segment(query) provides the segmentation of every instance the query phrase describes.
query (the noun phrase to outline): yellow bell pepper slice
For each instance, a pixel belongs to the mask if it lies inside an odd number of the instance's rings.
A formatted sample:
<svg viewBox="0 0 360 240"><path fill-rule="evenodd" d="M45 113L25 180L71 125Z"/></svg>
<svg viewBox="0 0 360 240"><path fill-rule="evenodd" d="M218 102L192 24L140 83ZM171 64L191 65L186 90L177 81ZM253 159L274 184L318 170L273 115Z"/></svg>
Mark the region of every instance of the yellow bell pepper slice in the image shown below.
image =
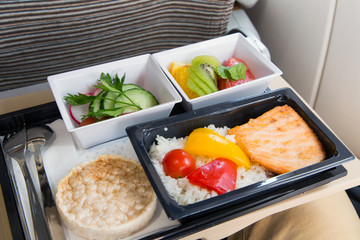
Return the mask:
<svg viewBox="0 0 360 240"><path fill-rule="evenodd" d="M212 157L219 157L226 158L231 160L239 166L244 166L247 170L250 166L250 161L248 157L240 147L235 143L227 139L213 130L206 128L199 128L194 130L189 136L185 145L184 150L191 154L204 155Z"/></svg>

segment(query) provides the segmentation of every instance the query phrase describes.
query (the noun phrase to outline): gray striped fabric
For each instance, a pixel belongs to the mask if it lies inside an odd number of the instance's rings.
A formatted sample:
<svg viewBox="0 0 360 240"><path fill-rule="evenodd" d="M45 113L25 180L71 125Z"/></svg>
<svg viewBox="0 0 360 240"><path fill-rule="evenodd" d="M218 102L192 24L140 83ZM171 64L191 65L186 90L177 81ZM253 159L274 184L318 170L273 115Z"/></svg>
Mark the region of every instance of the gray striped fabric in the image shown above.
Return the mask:
<svg viewBox="0 0 360 240"><path fill-rule="evenodd" d="M234 4L234 0L185 0L181 1L169 0L107 0L79 1L75 0L61 1L38 1L23 0L19 1L0 1L0 91L45 82L47 76L63 72L112 61L146 53L152 53L224 35Z"/></svg>

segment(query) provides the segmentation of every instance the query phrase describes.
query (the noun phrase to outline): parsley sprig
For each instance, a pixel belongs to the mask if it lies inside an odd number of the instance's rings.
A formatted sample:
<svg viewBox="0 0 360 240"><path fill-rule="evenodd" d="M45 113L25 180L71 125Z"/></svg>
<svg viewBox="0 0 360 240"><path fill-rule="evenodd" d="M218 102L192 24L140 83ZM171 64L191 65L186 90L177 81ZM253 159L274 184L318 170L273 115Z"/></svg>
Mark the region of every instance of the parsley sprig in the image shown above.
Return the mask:
<svg viewBox="0 0 360 240"><path fill-rule="evenodd" d="M64 100L70 105L75 106L82 105L93 102L96 98L97 96L83 94L81 93L76 94L78 95L69 94L68 92L68 95L64 97Z"/></svg>
<svg viewBox="0 0 360 240"><path fill-rule="evenodd" d="M123 96L127 98L130 102L115 101L124 105L118 108L108 109L100 109L94 112L90 107L87 116L91 116L99 118L107 116L114 117L120 116L123 112L125 108L129 106L137 108L141 110L142 108L126 95L125 91L123 91L123 87L125 80L125 73L120 80L117 73L113 78L109 74L101 73L100 77L97 83L94 87L99 88L105 91L110 91L118 93ZM109 99L100 94L96 96L92 95L88 95L81 93L76 94L76 95L68 93L63 99L70 105L75 106L87 104L89 103L92 104L96 101L99 101L103 99Z"/></svg>
<svg viewBox="0 0 360 240"><path fill-rule="evenodd" d="M125 96L130 102L131 103L118 101L116 102L122 103L128 106L133 106L141 110L142 108L137 104L130 98L129 98L123 90L123 85L125 81L125 72L121 79L118 76L118 74L115 74L114 78L111 78L110 74L107 74L101 73L100 79L95 87L102 89L106 91L111 91L119 93Z"/></svg>
<svg viewBox="0 0 360 240"><path fill-rule="evenodd" d="M101 89L102 89L106 91L111 91L121 93L123 93L122 88L123 85L125 80L125 73L121 79L119 79L118 74L115 74L114 78L111 78L110 74L109 73L105 74L106 73L101 73L100 78L98 81L97 85L94 86Z"/></svg>

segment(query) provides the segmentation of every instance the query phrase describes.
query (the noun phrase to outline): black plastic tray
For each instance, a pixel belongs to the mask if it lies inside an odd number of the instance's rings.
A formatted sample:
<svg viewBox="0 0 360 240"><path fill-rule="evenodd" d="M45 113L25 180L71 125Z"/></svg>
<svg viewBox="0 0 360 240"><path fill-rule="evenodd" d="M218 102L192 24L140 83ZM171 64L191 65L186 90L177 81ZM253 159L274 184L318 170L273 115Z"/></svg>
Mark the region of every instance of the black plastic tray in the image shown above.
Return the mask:
<svg viewBox="0 0 360 240"><path fill-rule="evenodd" d="M21 218L17 204L20 200L16 196L14 188L17 186L12 182L10 174L6 165L5 157L1 145L0 150L0 179L1 187L3 192L4 200L10 225L12 235L13 239L21 240L25 238L25 233L22 226ZM48 123L60 118L60 114L58 110L57 106L55 102L50 103L41 105L5 114L0 115L0 136L5 135L8 131L12 129L13 124L12 123L19 115L24 119L27 126L30 126L39 124Z"/></svg>
<svg viewBox="0 0 360 240"><path fill-rule="evenodd" d="M156 233L143 238L141 239L176 239L188 236L195 233L217 225L228 221L252 212L294 196L304 193L307 191L325 184L347 175L346 169L342 166L338 166L315 175L302 181L287 186L283 188L278 189L273 192L264 195L260 198L227 208L222 211L212 213L205 216L182 223L179 227L166 231L160 233Z"/></svg>
<svg viewBox="0 0 360 240"><path fill-rule="evenodd" d="M182 222L187 222L210 214L216 212L236 206L246 207L247 203L254 201L256 202L261 201L267 195L296 184L302 181L306 181L314 175L335 167L347 161L354 159L354 157L351 153L344 145L318 117L314 114L290 88L281 89L264 93L244 99L220 104L194 111L185 113L155 121L135 125L127 128L127 132L137 155L166 213L170 219L176 219ZM184 137L190 134L193 129L213 124L218 127L226 126L231 127L245 123L251 118L255 118L267 111L277 106L286 104L294 108L313 130L316 134L321 142L326 152L326 159L319 163L294 171L284 174L276 176L268 180L261 182L195 203L184 206L179 204L170 197L154 167L148 154L149 147L154 142L157 134L166 138L179 137Z"/></svg>
<svg viewBox="0 0 360 240"><path fill-rule="evenodd" d="M346 176L347 172L341 165L317 174L312 177L287 186L278 190L278 191L253 201L248 202L237 206L230 207L223 211L216 213L212 213L205 217L194 219L190 221L172 229L152 234L141 239L174 239L181 238L225 222L251 212L262 208L285 199L295 195L303 193L309 190L330 182L336 179ZM48 123L61 118L55 102L41 105L2 115L0 115L0 135L2 136L7 132L12 120L17 116L22 116L28 126L46 123ZM0 180L11 229L12 235L14 239L25 239L24 232L16 203L16 197L11 179L7 170L4 154L0 147ZM180 114L184 111L180 105L176 105L172 115Z"/></svg>

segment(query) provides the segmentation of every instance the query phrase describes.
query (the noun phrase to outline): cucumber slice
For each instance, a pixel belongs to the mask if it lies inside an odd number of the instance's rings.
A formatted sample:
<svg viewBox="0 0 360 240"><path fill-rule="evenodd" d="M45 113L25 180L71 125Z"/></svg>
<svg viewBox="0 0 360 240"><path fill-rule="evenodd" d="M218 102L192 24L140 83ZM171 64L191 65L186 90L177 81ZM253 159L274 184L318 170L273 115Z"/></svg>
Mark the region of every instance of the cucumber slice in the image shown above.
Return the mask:
<svg viewBox="0 0 360 240"><path fill-rule="evenodd" d="M140 109L145 109L159 104L156 98L149 92L143 89L139 88L133 88L126 91L125 90L125 94L136 104L142 108ZM135 112L136 111L140 110L139 108L132 106L127 106L126 102L127 103L131 103L130 100L123 95L120 95L120 96L116 98L114 106L114 108L126 107L123 113Z"/></svg>
<svg viewBox="0 0 360 240"><path fill-rule="evenodd" d="M107 91L101 91L97 96L97 97L89 106L89 111L90 113L98 111L101 107L100 108L102 97Z"/></svg>
<svg viewBox="0 0 360 240"><path fill-rule="evenodd" d="M130 83L128 84L123 84L122 90L125 91L136 88L139 89L144 89L139 86L135 84Z"/></svg>
<svg viewBox="0 0 360 240"><path fill-rule="evenodd" d="M116 92L110 91L109 91L104 94L103 93L103 98L100 102L100 108L103 109L113 109L115 100L115 99L121 94Z"/></svg>
<svg viewBox="0 0 360 240"><path fill-rule="evenodd" d="M105 110L114 108L115 99L120 96L120 93L115 92L111 91L109 91L102 95L103 98L100 103L100 109L105 109ZM135 84L124 84L122 88L123 91L126 91L132 89L142 89L141 87Z"/></svg>

